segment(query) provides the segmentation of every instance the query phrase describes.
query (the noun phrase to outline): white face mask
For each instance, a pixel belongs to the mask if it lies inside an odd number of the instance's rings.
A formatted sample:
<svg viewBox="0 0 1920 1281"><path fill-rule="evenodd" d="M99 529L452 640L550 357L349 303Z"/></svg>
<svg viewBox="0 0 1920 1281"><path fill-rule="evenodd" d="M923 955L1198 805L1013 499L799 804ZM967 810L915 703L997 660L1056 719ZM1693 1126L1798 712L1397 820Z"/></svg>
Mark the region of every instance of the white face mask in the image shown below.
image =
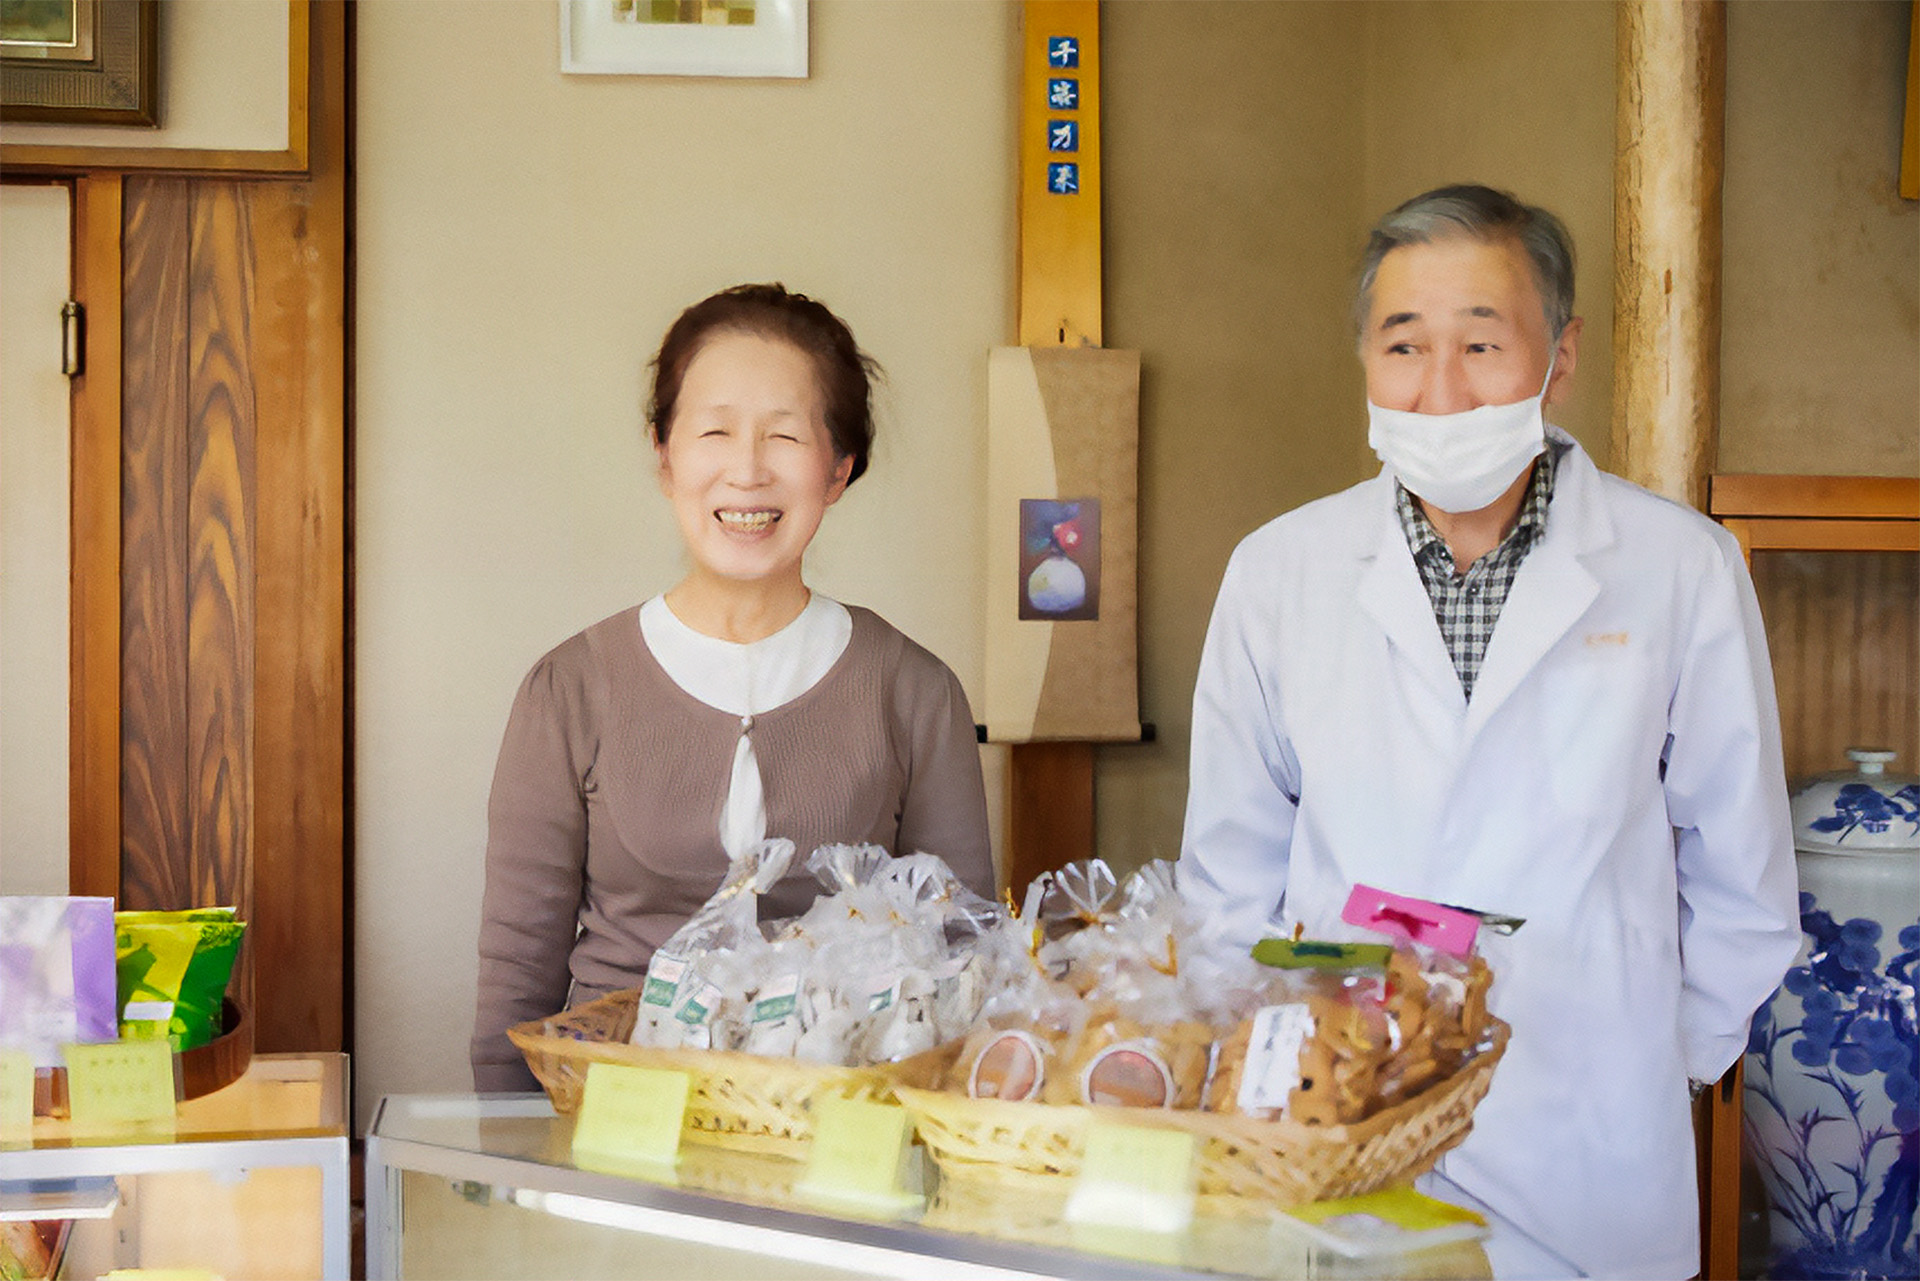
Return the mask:
<svg viewBox="0 0 1920 1281"><path fill-rule="evenodd" d="M1546 447L1543 400L1554 367L1551 361L1540 391L1529 398L1503 405L1484 405L1457 413L1441 415L1386 409L1369 401L1369 446L1411 492L1442 512L1457 513L1477 511L1493 503Z"/></svg>

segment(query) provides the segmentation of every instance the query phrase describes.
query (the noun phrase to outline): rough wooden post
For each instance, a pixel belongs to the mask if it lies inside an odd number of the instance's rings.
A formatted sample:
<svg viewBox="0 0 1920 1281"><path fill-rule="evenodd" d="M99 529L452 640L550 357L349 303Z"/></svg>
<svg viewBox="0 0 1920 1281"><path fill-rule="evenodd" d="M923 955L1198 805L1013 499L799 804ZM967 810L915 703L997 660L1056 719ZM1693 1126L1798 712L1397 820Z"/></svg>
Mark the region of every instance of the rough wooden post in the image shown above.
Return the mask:
<svg viewBox="0 0 1920 1281"><path fill-rule="evenodd" d="M1726 14L1722 0L1618 0L1617 41L1615 223L1615 357L1611 469L1661 494L1704 508L1718 432L1719 308Z"/></svg>
<svg viewBox="0 0 1920 1281"><path fill-rule="evenodd" d="M1650 489L1705 510L1718 435L1721 225L1725 91L1726 12L1722 0L1617 0L1615 231L1615 368L1611 469ZM1738 1062L1696 1105L1702 1232L1702 1277L1737 1276L1740 1179L1741 1074Z"/></svg>

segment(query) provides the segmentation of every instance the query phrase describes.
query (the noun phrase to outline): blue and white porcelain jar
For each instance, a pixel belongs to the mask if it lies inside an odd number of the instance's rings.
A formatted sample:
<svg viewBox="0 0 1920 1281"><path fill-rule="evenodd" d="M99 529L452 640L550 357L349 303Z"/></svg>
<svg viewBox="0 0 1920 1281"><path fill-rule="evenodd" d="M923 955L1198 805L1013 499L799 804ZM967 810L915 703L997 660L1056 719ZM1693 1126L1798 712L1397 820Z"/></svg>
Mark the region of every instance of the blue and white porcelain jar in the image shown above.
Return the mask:
<svg viewBox="0 0 1920 1281"><path fill-rule="evenodd" d="M1745 1113L1748 1145L1767 1186L1771 1237L1767 1276L1817 1278L1909 1278L1920 1276L1920 1240L1916 1236L1916 1203L1920 1198L1920 1046L1916 1038L1915 970L1920 967L1920 779L1891 773L1892 751L1850 749L1856 769L1817 776L1796 786L1792 795L1803 947L1772 1000L1755 1016L1746 1061Z"/></svg>

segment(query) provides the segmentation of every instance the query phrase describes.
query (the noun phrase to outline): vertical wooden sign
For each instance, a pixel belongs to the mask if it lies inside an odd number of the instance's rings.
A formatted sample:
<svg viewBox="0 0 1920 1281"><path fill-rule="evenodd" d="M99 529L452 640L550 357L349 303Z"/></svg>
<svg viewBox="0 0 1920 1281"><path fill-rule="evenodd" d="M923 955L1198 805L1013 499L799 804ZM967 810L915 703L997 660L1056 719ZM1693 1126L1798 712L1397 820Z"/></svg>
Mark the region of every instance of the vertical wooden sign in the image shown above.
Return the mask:
<svg viewBox="0 0 1920 1281"><path fill-rule="evenodd" d="M1029 346L1099 346L1102 342L1102 278L1098 0L1027 0L1024 10L1022 98L1020 115L1019 344Z"/></svg>

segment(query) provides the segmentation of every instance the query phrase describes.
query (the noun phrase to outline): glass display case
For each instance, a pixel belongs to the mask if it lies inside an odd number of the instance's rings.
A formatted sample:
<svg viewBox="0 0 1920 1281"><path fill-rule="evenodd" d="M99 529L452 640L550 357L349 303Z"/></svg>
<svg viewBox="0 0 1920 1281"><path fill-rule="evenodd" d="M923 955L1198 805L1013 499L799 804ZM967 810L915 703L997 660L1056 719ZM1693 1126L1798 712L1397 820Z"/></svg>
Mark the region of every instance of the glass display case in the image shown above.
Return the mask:
<svg viewBox="0 0 1920 1281"><path fill-rule="evenodd" d="M1190 1228L1176 1234L1085 1231L1065 1218L1066 1189L1045 1178L945 1181L923 1169L926 1192L902 1218L863 1218L810 1206L797 1192L802 1162L701 1144L685 1143L670 1184L584 1169L572 1159L573 1118L557 1114L544 1095L389 1096L381 1101L366 1139L367 1270L372 1278L493 1277L641 1278L1012 1277L1147 1279L1257 1277L1566 1277L1579 1272L1436 1174L1420 1184L1430 1195L1480 1211L1490 1227L1483 1238L1355 1258L1324 1247L1268 1206L1233 1214L1196 1213Z"/></svg>
<svg viewBox="0 0 1920 1281"><path fill-rule="evenodd" d="M0 1150L0 1220L14 1226L39 1223L41 1240L61 1257L62 1277L94 1277L119 1269L174 1269L229 1278L347 1278L351 1274L348 1065L345 1054L254 1055L244 1074L225 1087L178 1104L173 1134L168 1139L137 1131L76 1136L64 1118L35 1116L31 1147Z"/></svg>

